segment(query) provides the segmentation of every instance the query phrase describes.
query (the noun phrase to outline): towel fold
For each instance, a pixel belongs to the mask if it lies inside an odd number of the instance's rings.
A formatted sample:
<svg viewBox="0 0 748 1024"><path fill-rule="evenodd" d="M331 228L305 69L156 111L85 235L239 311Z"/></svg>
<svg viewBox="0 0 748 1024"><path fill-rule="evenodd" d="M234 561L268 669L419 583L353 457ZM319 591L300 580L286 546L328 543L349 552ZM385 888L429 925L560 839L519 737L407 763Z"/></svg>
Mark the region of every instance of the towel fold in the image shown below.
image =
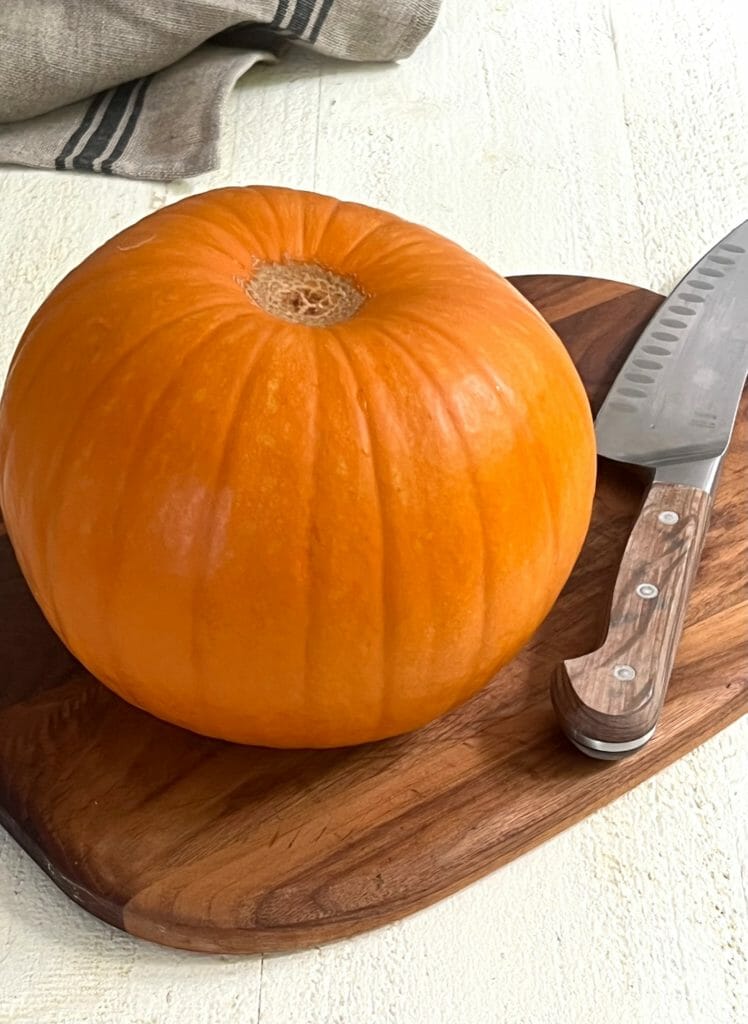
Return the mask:
<svg viewBox="0 0 748 1024"><path fill-rule="evenodd" d="M291 41L329 56L354 61L392 61L409 56L434 24L441 0L46 0L4 0L0 7L0 162L63 170L84 170L145 179L167 180L194 175L217 167L219 132L228 96L236 80L257 62L276 60ZM258 126L258 144L264 126Z"/></svg>

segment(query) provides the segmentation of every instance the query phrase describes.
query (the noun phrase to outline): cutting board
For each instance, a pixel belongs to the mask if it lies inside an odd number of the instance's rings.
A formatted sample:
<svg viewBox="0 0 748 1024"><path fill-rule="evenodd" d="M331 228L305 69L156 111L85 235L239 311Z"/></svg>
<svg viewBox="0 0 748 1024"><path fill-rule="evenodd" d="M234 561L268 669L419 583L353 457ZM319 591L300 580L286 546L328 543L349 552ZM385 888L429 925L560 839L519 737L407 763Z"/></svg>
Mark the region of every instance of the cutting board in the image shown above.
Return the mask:
<svg viewBox="0 0 748 1024"><path fill-rule="evenodd" d="M136 936L194 950L236 952L291 950L349 936L400 918L453 892L554 835L655 773L741 715L748 705L747 473L748 421L745 403L722 481L669 693L657 734L641 753L618 763L590 761L569 745L556 727L547 689L554 665L594 648L603 632L615 571L643 494L643 482L623 466L601 463L591 532L575 570L553 611L526 649L471 701L417 734L351 749L284 752L230 745L171 727L125 704L95 681L65 650L40 615L16 565L7 536L0 536L0 821L63 890L91 913ZM596 409L641 328L661 301L661 296L626 285L588 278L533 276L513 280L567 343Z"/></svg>

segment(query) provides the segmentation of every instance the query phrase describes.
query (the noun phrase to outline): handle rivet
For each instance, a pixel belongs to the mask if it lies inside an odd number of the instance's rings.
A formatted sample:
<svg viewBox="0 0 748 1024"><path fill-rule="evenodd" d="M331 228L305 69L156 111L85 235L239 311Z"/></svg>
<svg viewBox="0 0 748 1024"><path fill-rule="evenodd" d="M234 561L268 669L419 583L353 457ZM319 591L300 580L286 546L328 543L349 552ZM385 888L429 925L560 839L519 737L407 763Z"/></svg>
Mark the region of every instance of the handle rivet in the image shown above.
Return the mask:
<svg viewBox="0 0 748 1024"><path fill-rule="evenodd" d="M658 588L654 584L648 583L641 583L636 588L637 595L645 599L652 599L657 597L659 592Z"/></svg>
<svg viewBox="0 0 748 1024"><path fill-rule="evenodd" d="M667 525L675 525L679 520L679 516L675 511L669 510L664 510L657 516L660 523Z"/></svg>
<svg viewBox="0 0 748 1024"><path fill-rule="evenodd" d="M613 674L615 678L621 681L632 681L636 676L636 671L631 665L617 665L613 670Z"/></svg>

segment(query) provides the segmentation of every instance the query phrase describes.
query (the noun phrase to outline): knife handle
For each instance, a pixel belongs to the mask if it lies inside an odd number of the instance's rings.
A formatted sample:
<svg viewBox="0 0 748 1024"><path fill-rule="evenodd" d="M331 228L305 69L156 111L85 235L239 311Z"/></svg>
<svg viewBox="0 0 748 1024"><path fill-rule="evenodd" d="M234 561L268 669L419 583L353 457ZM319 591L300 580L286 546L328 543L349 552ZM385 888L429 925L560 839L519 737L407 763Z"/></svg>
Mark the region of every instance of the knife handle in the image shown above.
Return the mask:
<svg viewBox="0 0 748 1024"><path fill-rule="evenodd" d="M690 589L697 569L710 516L713 495L695 487L656 482L651 485L624 552L614 591L607 635L602 646L590 654L564 662L556 669L551 686L552 701L563 730L576 745L591 755L613 759L635 751L652 736L663 703L682 628Z"/></svg>

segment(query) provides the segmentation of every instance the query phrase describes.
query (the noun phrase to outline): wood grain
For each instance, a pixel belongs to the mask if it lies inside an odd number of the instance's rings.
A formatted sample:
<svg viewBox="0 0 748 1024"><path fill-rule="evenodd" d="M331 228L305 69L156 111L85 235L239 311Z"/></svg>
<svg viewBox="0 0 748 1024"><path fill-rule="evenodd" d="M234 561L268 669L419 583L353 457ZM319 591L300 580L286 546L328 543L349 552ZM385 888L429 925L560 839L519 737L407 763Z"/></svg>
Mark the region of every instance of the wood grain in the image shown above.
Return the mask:
<svg viewBox="0 0 748 1024"><path fill-rule="evenodd" d="M565 662L555 671L550 695L565 732L584 746L591 740L618 745L639 740L656 727L679 643L691 589L698 566L710 516L712 496L697 488L654 482L648 492L625 548L614 589L609 624L603 644L591 653ZM631 676L617 678L617 671Z"/></svg>
<svg viewBox="0 0 748 1024"><path fill-rule="evenodd" d="M616 570L643 498L643 483L623 467L602 463L589 538L571 579L545 623L519 657L468 704L416 734L360 748L288 752L246 748L202 738L163 723L123 703L88 675L56 640L30 597L5 536L0 538L0 820L66 893L92 913L135 935L188 949L250 952L294 949L361 932L427 905L526 851L642 781L745 712L748 596L744 570L748 539L743 515L748 483L740 469L748 448L745 405L729 452L658 733L640 755L613 764L595 763L576 752L559 732L548 694L552 666L597 648L605 627ZM582 373L595 409L660 296L628 286L577 278L524 277L514 284L551 317Z"/></svg>

